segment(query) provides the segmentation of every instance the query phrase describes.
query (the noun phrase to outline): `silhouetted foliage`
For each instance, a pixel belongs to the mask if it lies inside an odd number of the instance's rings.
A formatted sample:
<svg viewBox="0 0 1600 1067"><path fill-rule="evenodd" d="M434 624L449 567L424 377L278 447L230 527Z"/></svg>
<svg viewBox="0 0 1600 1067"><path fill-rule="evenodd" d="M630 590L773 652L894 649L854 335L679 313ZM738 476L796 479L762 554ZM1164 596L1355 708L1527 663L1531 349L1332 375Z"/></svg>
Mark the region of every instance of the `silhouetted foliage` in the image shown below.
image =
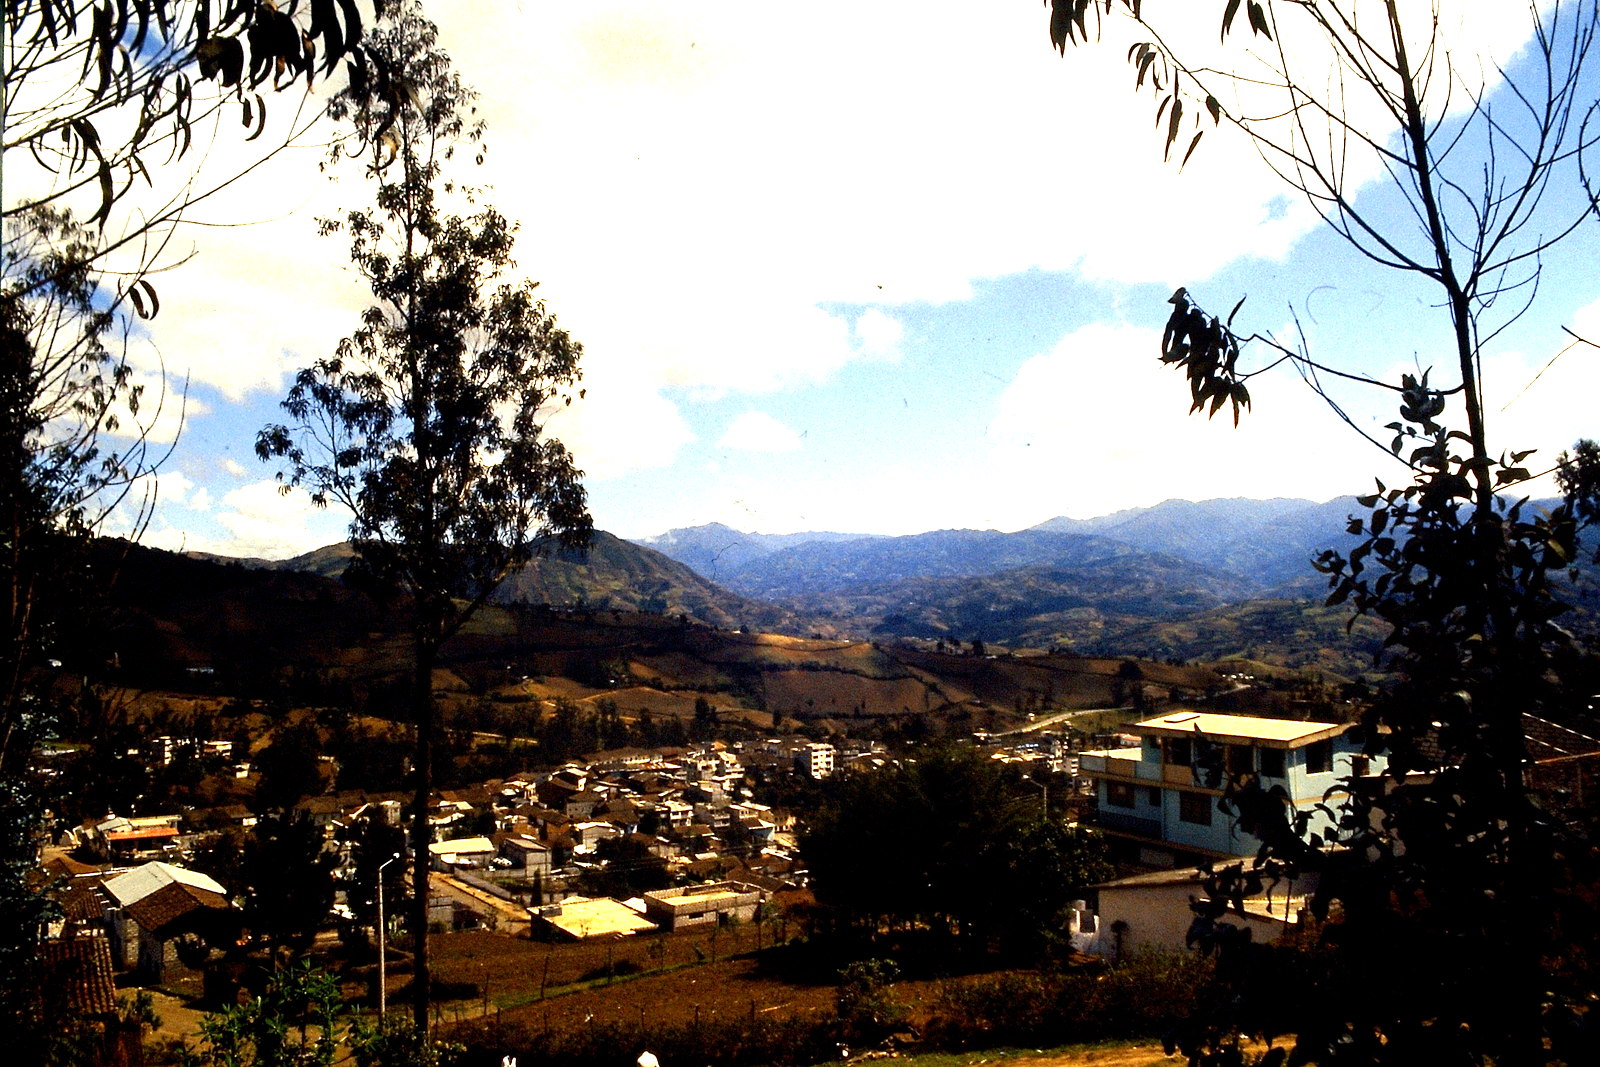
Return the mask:
<svg viewBox="0 0 1600 1067"><path fill-rule="evenodd" d="M352 871L344 886L347 903L358 922L371 924L376 918L376 902L380 866L382 870L385 908L389 915L403 914L407 898L404 857L405 833L401 827L390 825L371 815L365 815L348 832L353 862Z"/></svg>
<svg viewBox="0 0 1600 1067"><path fill-rule="evenodd" d="M310 722L279 728L271 742L257 754L254 761L260 776L254 793L253 806L258 812L289 811L304 798L321 795L323 790L319 758L322 748L318 730Z"/></svg>
<svg viewBox="0 0 1600 1067"><path fill-rule="evenodd" d="M1210 869L1191 937L1216 958L1216 986L1176 1045L1194 1065L1242 1063L1244 1038L1294 1034L1293 1052L1275 1048L1265 1060L1350 1064L1593 1062L1600 1054L1589 1012L1596 991L1585 944L1596 928L1596 869L1588 826L1554 820L1528 785L1523 715L1570 723L1583 709L1586 650L1563 627L1556 579L1578 559L1580 527L1596 519L1591 445L1580 443L1562 478L1570 500L1544 514L1516 498L1538 471L1525 465L1531 452L1492 453L1482 372L1490 341L1527 310L1537 291L1543 252L1571 235L1592 209L1592 194L1575 186L1596 143L1585 68L1600 16L1593 4L1529 9L1537 23L1523 62L1531 75L1496 69L1497 86L1451 50L1438 17L1400 5L1306 4L1254 0L1218 2L1225 50L1248 28L1254 58L1233 67L1186 37L1134 0L1052 0L1051 40L1059 50L1097 38L1101 16L1128 16L1147 40L1128 50L1138 88L1154 93L1169 157L1190 128L1185 160L1208 123L1235 126L1341 237L1378 266L1414 275L1432 287L1452 342L1453 385L1434 385L1427 371L1382 383L1315 360L1305 348L1235 331L1238 304L1225 319L1206 312L1186 289L1177 290L1159 357L1187 375L1192 411L1241 413L1249 407L1247 352L1265 346L1272 364L1292 361L1319 395L1323 376L1360 380L1399 396L1399 416L1380 445L1408 470L1409 484L1364 496L1348 528L1357 545L1319 557L1334 603L1348 603L1387 630L1380 660L1395 679L1363 710L1358 731L1368 754L1387 759L1383 775L1341 783L1351 794L1327 836L1303 838L1298 819L1247 774L1229 782L1223 809L1264 843L1254 860ZM1310 870L1320 877L1311 903L1318 939L1301 951L1254 945L1223 917L1266 880ZM1404 207L1395 223L1376 216L1350 176L1351 153L1373 152ZM1507 93L1519 120L1506 123L1490 93Z"/></svg>
<svg viewBox="0 0 1600 1067"><path fill-rule="evenodd" d="M274 957L284 948L297 955L305 951L331 910L335 897L334 854L328 850L325 833L304 811L261 817L240 851L239 872L244 885L243 920L254 936L266 942Z"/></svg>
<svg viewBox="0 0 1600 1067"><path fill-rule="evenodd" d="M544 421L578 381L580 349L535 297L533 283L509 283L516 226L490 207L468 216L451 215L439 202L442 196L475 198L448 178L445 167L457 149L475 150L482 129L472 118L472 96L437 43L437 31L414 3L401 5L367 35L367 48L403 91L380 96L341 93L329 111L354 129L353 140L372 155L367 173L376 186L374 206L325 223L325 232L349 236L352 259L375 299L335 354L300 372L283 406L293 424L269 426L258 435L257 452L263 460L281 460L284 484L305 486L318 504L337 502L352 512L351 539L374 579L405 589L411 600L414 670L411 704L416 725L411 848L425 857L436 726L431 677L439 648L469 619L513 569L528 560L538 539L570 549L586 544L592 529L578 472L564 446L543 432ZM429 1023L426 863L417 863L414 875L414 1026L425 1034Z"/></svg>
<svg viewBox="0 0 1600 1067"><path fill-rule="evenodd" d="M846 774L823 782L821 806L806 819L800 845L812 874L817 900L830 914L840 935L867 942L905 935L957 939L975 951L987 951L992 941L1005 949L1035 955L1065 929L1065 903L1081 894L1083 887L1108 875L1097 832L1060 826L1040 818L1038 793L1025 789L1016 774L968 749L948 749L927 752L876 771Z"/></svg>

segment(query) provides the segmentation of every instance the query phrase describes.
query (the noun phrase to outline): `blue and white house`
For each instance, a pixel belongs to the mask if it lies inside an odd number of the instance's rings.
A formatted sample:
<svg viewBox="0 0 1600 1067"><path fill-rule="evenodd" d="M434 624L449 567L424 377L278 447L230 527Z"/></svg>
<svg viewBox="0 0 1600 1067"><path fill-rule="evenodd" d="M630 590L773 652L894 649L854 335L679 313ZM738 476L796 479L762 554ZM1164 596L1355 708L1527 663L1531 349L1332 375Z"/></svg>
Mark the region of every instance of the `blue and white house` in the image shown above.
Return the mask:
<svg viewBox="0 0 1600 1067"><path fill-rule="evenodd" d="M1080 773L1094 780L1100 823L1123 858L1148 867L1168 868L1194 862L1254 853L1260 842L1233 825L1233 820L1217 809L1226 777L1256 774L1265 789L1280 786L1295 809L1310 811L1328 795L1329 806L1338 807L1341 780L1382 771L1382 759L1366 757L1347 736L1352 724L1308 722L1179 710L1123 728L1140 739L1140 746L1081 753ZM1219 766L1225 778L1212 788L1200 768ZM1327 828L1327 816L1313 812L1310 832Z"/></svg>

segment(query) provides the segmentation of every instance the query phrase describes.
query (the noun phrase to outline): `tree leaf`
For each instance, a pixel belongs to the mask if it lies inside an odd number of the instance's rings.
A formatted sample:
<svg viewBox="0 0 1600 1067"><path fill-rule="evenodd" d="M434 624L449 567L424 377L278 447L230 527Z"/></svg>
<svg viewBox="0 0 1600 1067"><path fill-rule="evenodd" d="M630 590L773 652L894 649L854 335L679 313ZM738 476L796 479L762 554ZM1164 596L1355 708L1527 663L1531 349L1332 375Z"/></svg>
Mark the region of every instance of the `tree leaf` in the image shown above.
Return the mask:
<svg viewBox="0 0 1600 1067"><path fill-rule="evenodd" d="M1197 131L1193 138L1180 163L1180 168L1186 164L1188 160L1195 150L1201 140L1204 131Z"/></svg>
<svg viewBox="0 0 1600 1067"><path fill-rule="evenodd" d="M1268 38L1268 40L1273 40L1264 8L1257 0L1249 0L1247 8L1252 31Z"/></svg>
<svg viewBox="0 0 1600 1067"><path fill-rule="evenodd" d="M1231 28L1231 24L1238 11L1241 0L1228 0L1224 13L1219 38L1219 42L1225 39Z"/></svg>

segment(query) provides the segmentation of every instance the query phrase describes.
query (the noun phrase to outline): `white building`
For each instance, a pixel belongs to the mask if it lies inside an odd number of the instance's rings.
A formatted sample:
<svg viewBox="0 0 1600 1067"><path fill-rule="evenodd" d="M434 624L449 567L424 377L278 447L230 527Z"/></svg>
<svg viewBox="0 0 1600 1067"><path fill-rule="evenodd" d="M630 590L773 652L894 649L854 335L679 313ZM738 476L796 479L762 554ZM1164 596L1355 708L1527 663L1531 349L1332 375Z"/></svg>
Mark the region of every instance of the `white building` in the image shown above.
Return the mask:
<svg viewBox="0 0 1600 1067"><path fill-rule="evenodd" d="M807 773L814 779L826 778L834 773L835 768L836 752L832 745L821 743L812 743L807 745L801 754L802 765Z"/></svg>

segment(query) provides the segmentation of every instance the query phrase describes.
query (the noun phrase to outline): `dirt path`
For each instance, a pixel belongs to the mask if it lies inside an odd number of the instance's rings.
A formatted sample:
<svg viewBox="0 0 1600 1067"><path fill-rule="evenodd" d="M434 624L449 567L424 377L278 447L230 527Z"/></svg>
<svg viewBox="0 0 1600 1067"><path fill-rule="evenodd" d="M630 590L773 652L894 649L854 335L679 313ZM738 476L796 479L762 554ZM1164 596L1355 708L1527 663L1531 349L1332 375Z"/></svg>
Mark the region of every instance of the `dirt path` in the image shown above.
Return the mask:
<svg viewBox="0 0 1600 1067"><path fill-rule="evenodd" d="M161 1026L153 1032L153 1037L159 1040L182 1037L191 1041L198 1037L200 1020L204 1018L205 1012L187 1006L185 1000L158 990L145 990L150 996L154 1012L161 1021Z"/></svg>
<svg viewBox="0 0 1600 1067"><path fill-rule="evenodd" d="M1179 1067L1183 1062L1182 1057L1167 1057L1159 1044L1134 1044L1087 1048L1049 1053L1010 1054L993 1052L989 1053L977 1052L969 1054L962 1062L965 1067L978 1067L986 1064L995 1067Z"/></svg>

